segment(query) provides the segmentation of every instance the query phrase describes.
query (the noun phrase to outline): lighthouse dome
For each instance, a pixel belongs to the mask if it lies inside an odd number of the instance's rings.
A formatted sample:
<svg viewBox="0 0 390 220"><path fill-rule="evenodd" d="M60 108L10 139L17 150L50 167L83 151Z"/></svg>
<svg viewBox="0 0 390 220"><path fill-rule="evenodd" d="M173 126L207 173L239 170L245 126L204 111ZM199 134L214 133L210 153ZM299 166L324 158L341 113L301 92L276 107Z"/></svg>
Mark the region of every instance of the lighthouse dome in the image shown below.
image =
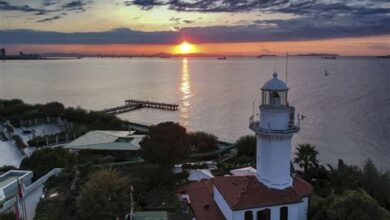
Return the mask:
<svg viewBox="0 0 390 220"><path fill-rule="evenodd" d="M275 72L273 75L273 79L269 80L263 85L262 90L275 91L288 90L288 88L286 84L281 80L277 78L278 74Z"/></svg>

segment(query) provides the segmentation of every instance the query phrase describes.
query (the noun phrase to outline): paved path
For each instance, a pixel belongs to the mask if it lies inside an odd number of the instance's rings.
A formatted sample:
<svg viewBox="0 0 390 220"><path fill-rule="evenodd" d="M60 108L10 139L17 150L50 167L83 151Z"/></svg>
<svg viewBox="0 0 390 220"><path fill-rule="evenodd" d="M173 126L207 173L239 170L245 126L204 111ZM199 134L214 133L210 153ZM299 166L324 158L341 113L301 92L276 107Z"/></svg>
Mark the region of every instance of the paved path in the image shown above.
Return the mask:
<svg viewBox="0 0 390 220"><path fill-rule="evenodd" d="M13 140L9 141L0 141L0 166L9 165L16 166L14 167L19 167L22 160L23 160L24 156L21 155L18 151L15 145Z"/></svg>

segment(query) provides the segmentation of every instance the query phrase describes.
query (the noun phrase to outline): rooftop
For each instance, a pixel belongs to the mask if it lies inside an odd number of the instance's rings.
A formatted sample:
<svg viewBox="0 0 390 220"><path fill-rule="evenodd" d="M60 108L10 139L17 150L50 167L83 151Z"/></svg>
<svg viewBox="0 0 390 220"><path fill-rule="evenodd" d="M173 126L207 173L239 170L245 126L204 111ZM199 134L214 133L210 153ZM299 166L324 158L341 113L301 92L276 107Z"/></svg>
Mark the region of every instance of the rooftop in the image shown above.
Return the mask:
<svg viewBox="0 0 390 220"><path fill-rule="evenodd" d="M195 215L196 219L204 219L223 220L225 219L223 215L213 198L213 186L217 187L232 210L238 210L285 204L300 202L304 197L309 196L312 191L312 186L308 183L301 179L296 177L293 180L293 186L284 190L271 189L260 183L255 176L219 176L211 179L188 183L181 188L178 193L183 194L187 194L189 197L189 203Z"/></svg>
<svg viewBox="0 0 390 220"><path fill-rule="evenodd" d="M179 191L180 194L189 194L189 202L192 209L194 213L196 219L225 220L225 218L215 202L212 195L213 188L212 183L208 180L204 180L196 182L191 182L183 186Z"/></svg>
<svg viewBox="0 0 390 220"><path fill-rule="evenodd" d="M286 84L281 80L277 78L278 74L276 72L273 74L273 78L270 80L269 80L263 85L262 90L278 91L283 90L288 90L288 88Z"/></svg>
<svg viewBox="0 0 390 220"><path fill-rule="evenodd" d="M96 131L91 131L76 139L63 147L67 149L80 150L86 149L99 150L127 150L134 151L140 149L139 142L143 139L144 135L134 135L133 132L127 131L110 131L94 130Z"/></svg>
<svg viewBox="0 0 390 220"><path fill-rule="evenodd" d="M308 196L312 191L312 186L308 183L301 179L296 177L293 180L293 186L283 190L273 189L266 186L257 180L256 176L227 176L223 177L216 177L210 180L222 195L232 210L238 210L270 206L300 202L302 198Z"/></svg>

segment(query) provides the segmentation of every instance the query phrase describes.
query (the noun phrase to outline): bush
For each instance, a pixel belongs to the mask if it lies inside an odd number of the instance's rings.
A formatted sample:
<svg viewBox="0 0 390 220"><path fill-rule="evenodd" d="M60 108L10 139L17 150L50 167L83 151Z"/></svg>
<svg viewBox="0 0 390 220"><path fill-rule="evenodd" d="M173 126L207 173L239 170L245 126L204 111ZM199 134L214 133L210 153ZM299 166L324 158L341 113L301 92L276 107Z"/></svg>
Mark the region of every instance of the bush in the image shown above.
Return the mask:
<svg viewBox="0 0 390 220"><path fill-rule="evenodd" d="M218 140L216 136L212 134L198 131L199 132L192 132L188 134L189 140L191 146L195 146L197 148L197 152L202 153L204 153L213 150L218 149L217 146Z"/></svg>
<svg viewBox="0 0 390 220"><path fill-rule="evenodd" d="M110 170L101 170L91 174L87 181L81 189L81 192L77 199L77 204L76 202L78 219L117 219L115 218L124 219L125 214L130 210L130 183L128 179L120 176L117 172Z"/></svg>
<svg viewBox="0 0 390 220"><path fill-rule="evenodd" d="M0 220L15 220L15 218L16 214L13 212L7 212L9 213L4 213L0 214Z"/></svg>
<svg viewBox="0 0 390 220"><path fill-rule="evenodd" d="M333 195L323 200L318 202L318 207L311 210L313 220L332 220L334 219L353 220L390 219L390 213L379 205L376 200L371 197L363 191L347 191L340 195Z"/></svg>
<svg viewBox="0 0 390 220"><path fill-rule="evenodd" d="M21 162L20 169L28 170L32 170L34 174L34 180L35 180L46 174L46 173L50 171L54 168L64 168L70 166L76 165L76 156L72 153L64 149L60 148L45 148L45 149L34 151L32 155L26 158Z"/></svg>
<svg viewBox="0 0 390 220"><path fill-rule="evenodd" d="M189 157L190 148L189 148L188 137L186 133L186 129L177 123L171 122L164 122L149 128L148 135L140 142L141 150L142 157L146 160L152 163L156 163L165 168L169 170L175 164L183 161Z"/></svg>
<svg viewBox="0 0 390 220"><path fill-rule="evenodd" d="M256 137L252 135L248 135L246 136L240 137L236 142L235 144L237 149L238 149L238 155L245 155L253 157L257 156L256 155Z"/></svg>
<svg viewBox="0 0 390 220"><path fill-rule="evenodd" d="M44 113L45 115L53 117L57 117L62 115L65 109L64 105L62 103L56 102L49 102L51 103L44 104L40 109L40 111Z"/></svg>
<svg viewBox="0 0 390 220"><path fill-rule="evenodd" d="M17 170L19 169L13 166L7 165L3 165L5 166L0 167L0 175L7 172L7 171L12 170Z"/></svg>

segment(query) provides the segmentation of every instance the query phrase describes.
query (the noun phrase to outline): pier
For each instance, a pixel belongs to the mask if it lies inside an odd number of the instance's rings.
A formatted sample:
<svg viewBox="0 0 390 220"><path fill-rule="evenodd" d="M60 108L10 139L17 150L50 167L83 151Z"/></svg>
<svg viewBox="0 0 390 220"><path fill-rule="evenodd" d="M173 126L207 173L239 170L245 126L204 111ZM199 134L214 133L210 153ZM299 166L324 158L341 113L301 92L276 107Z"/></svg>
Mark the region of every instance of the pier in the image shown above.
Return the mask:
<svg viewBox="0 0 390 220"><path fill-rule="evenodd" d="M155 102L138 100L125 100L125 105L117 106L118 107L108 108L101 111L104 112L112 114L118 114L135 110L142 108L151 108L165 110L174 111L178 110L179 106L180 105L175 104L171 104L159 102Z"/></svg>

